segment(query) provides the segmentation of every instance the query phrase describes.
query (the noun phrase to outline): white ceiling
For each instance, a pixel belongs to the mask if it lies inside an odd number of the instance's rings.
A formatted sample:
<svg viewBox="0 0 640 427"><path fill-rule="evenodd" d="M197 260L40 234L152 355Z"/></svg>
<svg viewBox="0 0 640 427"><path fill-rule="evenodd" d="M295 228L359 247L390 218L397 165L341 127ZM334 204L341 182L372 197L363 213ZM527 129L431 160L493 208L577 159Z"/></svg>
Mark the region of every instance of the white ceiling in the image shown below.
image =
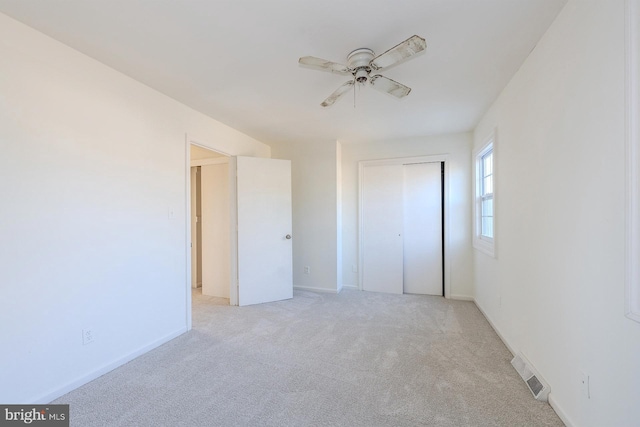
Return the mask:
<svg viewBox="0 0 640 427"><path fill-rule="evenodd" d="M522 63L564 5L565 0L164 0L0 0L0 11L182 102L267 144L279 141L361 142L467 131L471 130ZM349 94L328 109L318 105L348 78L343 76L302 68L297 63L298 57L310 55L345 64L347 54L357 48L366 47L380 53L415 34L427 40L427 52L381 73L412 88L410 95L400 100L367 87L355 90L355 97Z"/></svg>

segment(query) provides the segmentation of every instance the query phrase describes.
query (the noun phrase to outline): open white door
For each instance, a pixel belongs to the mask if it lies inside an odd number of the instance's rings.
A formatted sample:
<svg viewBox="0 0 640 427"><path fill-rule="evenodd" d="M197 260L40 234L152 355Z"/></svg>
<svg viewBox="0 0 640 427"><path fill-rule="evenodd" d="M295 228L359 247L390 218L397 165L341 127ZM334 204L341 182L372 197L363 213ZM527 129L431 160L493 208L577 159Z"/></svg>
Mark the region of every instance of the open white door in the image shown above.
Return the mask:
<svg viewBox="0 0 640 427"><path fill-rule="evenodd" d="M237 263L233 263L237 268L232 270L232 291L231 304L236 303L241 306L282 300L292 298L293 294L292 267L292 238L291 173L290 161L264 158L242 157L231 157L230 170L231 179L235 181L235 194L232 194L232 211L237 227L237 233L232 233L232 256L237 253ZM233 282L238 284L234 295Z"/></svg>

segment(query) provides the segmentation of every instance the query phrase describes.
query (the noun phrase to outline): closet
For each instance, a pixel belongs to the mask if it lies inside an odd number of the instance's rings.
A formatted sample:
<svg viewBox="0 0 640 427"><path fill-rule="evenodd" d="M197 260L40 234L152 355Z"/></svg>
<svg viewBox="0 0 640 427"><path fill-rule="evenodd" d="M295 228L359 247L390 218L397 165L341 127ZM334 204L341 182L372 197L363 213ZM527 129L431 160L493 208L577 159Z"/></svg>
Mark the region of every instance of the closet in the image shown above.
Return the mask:
<svg viewBox="0 0 640 427"><path fill-rule="evenodd" d="M423 161L409 159L405 161L386 161L360 162L361 194L360 218L361 230L361 271L362 289L368 291L402 294L402 293L436 295L444 296L444 166L444 161Z"/></svg>

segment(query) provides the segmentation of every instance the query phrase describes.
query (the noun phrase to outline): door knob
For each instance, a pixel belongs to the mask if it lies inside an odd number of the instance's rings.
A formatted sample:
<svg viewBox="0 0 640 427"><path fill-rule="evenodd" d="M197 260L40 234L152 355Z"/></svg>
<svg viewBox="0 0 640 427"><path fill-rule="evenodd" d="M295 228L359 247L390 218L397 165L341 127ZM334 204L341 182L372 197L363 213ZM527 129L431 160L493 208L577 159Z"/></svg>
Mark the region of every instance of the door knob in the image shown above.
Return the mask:
<svg viewBox="0 0 640 427"><path fill-rule="evenodd" d="M292 237L292 236L288 234L284 237L287 239L291 239Z"/></svg>

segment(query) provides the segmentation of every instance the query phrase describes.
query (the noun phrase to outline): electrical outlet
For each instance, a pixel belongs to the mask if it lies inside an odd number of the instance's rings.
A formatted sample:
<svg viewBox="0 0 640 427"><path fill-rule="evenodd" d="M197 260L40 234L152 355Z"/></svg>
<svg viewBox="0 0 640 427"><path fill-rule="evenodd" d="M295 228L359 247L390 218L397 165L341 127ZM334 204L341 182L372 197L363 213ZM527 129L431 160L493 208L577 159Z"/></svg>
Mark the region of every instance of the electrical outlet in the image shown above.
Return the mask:
<svg viewBox="0 0 640 427"><path fill-rule="evenodd" d="M357 273L358 271L358 266L355 264L353 264L352 267L352 272Z"/></svg>
<svg viewBox="0 0 640 427"><path fill-rule="evenodd" d="M95 338L93 331L90 329L83 329L82 332L82 339L83 345L86 345L91 343L94 342Z"/></svg>
<svg viewBox="0 0 640 427"><path fill-rule="evenodd" d="M175 211L172 207L168 207L168 219L170 220L174 220L175 218Z"/></svg>
<svg viewBox="0 0 640 427"><path fill-rule="evenodd" d="M587 399L590 399L590 376L584 372L581 371L581 388L582 396Z"/></svg>
<svg viewBox="0 0 640 427"><path fill-rule="evenodd" d="M309 275L310 273L310 268L309 266L305 266L304 269L304 274L305 274Z"/></svg>

